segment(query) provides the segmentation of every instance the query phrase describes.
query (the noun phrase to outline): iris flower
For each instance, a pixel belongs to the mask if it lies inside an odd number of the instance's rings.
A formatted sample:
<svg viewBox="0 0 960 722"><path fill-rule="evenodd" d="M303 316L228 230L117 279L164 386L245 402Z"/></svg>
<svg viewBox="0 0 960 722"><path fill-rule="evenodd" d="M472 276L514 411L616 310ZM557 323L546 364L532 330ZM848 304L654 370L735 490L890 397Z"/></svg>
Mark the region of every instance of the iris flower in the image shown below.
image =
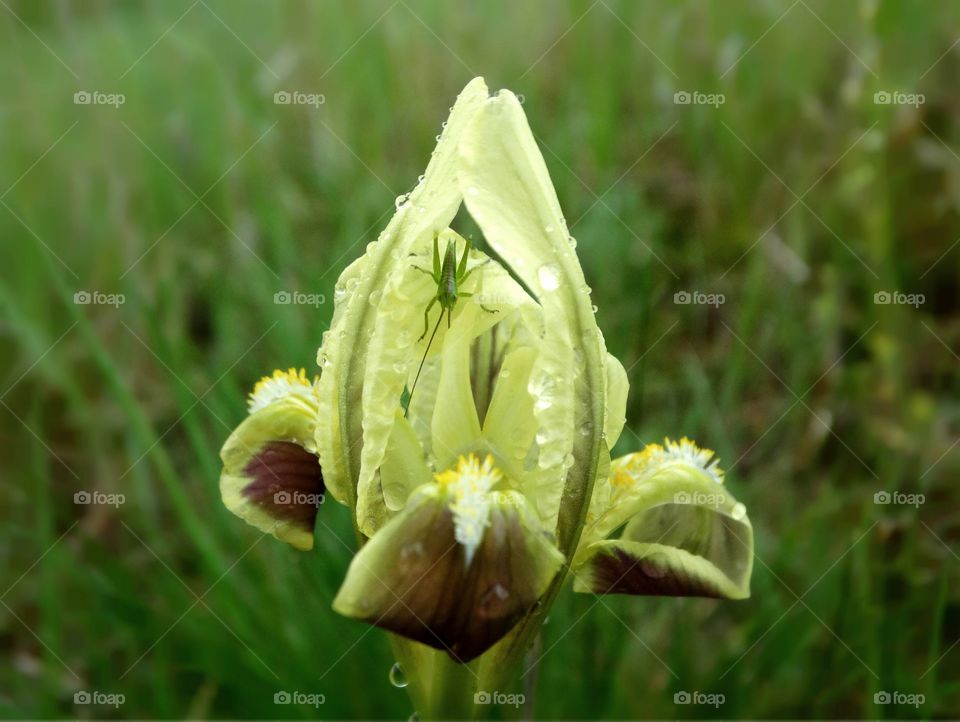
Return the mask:
<svg viewBox="0 0 960 722"><path fill-rule="evenodd" d="M291 369L263 379L250 395L249 414L223 446L221 488L225 506L254 526L303 551L312 548L319 503L328 496L350 509L359 547L333 604L337 613L387 629L420 715L472 716L472 693L501 688L533 639L565 580L572 578L574 592L743 598L748 596L753 541L744 507L727 491L717 459L687 439L656 444L611 461L610 451L624 428L628 381L621 363L606 351L579 261L545 165L516 96L507 90L491 96L478 77L459 96L424 175L411 193L398 199L396 214L367 252L344 270L336 285L334 317L318 352L319 376ZM450 227L463 204L493 255L470 249L462 293L434 338L423 334L424 311L438 291L430 274L434 248L453 244L459 259L467 252L467 241Z"/></svg>

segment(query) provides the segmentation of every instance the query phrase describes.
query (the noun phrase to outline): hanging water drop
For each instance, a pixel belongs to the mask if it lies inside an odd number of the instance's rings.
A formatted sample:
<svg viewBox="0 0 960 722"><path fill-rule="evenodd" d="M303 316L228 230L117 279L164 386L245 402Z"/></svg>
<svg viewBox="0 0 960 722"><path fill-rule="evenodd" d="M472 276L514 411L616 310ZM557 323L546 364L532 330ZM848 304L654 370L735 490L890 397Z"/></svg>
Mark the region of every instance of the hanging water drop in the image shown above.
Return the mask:
<svg viewBox="0 0 960 722"><path fill-rule="evenodd" d="M744 519L747 513L746 508L744 504L737 502L731 511L730 514L732 518L739 521Z"/></svg>
<svg viewBox="0 0 960 722"><path fill-rule="evenodd" d="M388 675L390 683L395 687L400 688L405 688L408 683L405 675L399 663L394 663L390 670Z"/></svg>

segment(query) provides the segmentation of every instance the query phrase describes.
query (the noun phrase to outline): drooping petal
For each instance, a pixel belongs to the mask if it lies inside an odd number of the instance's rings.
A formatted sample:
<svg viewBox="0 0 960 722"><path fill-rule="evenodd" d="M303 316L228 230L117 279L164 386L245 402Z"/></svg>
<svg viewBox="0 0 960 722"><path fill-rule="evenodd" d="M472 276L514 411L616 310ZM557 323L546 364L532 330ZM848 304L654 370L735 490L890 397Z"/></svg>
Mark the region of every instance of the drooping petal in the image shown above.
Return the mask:
<svg viewBox="0 0 960 722"><path fill-rule="evenodd" d="M459 542L451 496L435 482L419 488L402 512L388 523L358 553L334 602L335 611L357 618L444 651L457 661L469 662L503 637L534 604L560 568L563 557L538 526L519 493L490 492L485 530L469 560L465 545Z"/></svg>
<svg viewBox="0 0 960 722"><path fill-rule="evenodd" d="M583 558L574 571L575 591L647 595L696 596L741 599L748 597L753 555L752 528L746 516L735 516L707 507L700 507L690 504L669 504L650 509L631 520L620 539L595 542L586 549Z"/></svg>
<svg viewBox="0 0 960 722"><path fill-rule="evenodd" d="M312 549L314 525L319 506L325 498L325 485L314 442L317 403L312 382L292 372L278 372L260 382L251 397L250 406L252 412L232 433L220 451L223 464L220 485L223 502L229 510L252 525L301 550Z"/></svg>
<svg viewBox="0 0 960 722"><path fill-rule="evenodd" d="M679 443L651 444L644 451L614 460L608 482L599 488L574 564L575 591L684 596L712 596L738 599L748 597L753 555L753 534L746 510L722 484L723 476L711 451L704 450L685 439ZM605 537L625 524L619 540Z"/></svg>
<svg viewBox="0 0 960 722"><path fill-rule="evenodd" d="M356 508L356 486L361 472L363 397L365 392L367 352L375 327L381 300L379 296L396 269L396 261L431 239L433 234L447 227L459 208L462 199L455 177L458 163L457 148L465 126L487 95L486 86L480 77L466 86L458 97L434 154L421 181L403 202L377 241L369 245L362 263L350 267L356 275L348 279L343 310L337 309L336 323L325 335L318 357L322 370L319 391L320 404L316 440L318 451L332 494L352 508Z"/></svg>

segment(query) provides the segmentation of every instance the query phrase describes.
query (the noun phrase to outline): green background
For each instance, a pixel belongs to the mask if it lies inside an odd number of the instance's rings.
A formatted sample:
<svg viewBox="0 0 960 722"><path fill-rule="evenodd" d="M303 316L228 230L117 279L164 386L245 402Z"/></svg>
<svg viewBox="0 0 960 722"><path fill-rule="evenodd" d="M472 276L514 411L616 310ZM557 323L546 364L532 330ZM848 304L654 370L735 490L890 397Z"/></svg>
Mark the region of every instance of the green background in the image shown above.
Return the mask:
<svg viewBox="0 0 960 722"><path fill-rule="evenodd" d="M347 510L325 505L314 553L298 553L234 519L218 502L219 446L244 415L245 393L274 367L313 366L339 273L387 223L397 195L412 189L457 92L475 75L521 94L574 236L609 348L630 371L628 426L616 451L684 433L719 452L734 493L747 505L757 536L753 597L746 602L562 595L545 628L535 696L528 687L527 714L543 718L960 717L958 535L960 265L959 6L949 2L548 2L226 2L4 2L0 3L0 464L0 715L7 717L406 718L412 710L402 691L388 684L389 652L382 632L336 616L329 607L352 554ZM325 694L322 708L274 705L278 690ZM77 690L125 695L123 706L73 705ZM320 107L274 104L279 89L324 95ZM122 106L74 104L77 91L124 94ZM74 504L75 492L123 493L121 506ZM720 707L673 704L682 691L724 695ZM326 296L318 306L274 304L278 290ZM676 104L679 91L724 94L723 105ZM122 306L74 303L80 291L125 295ZM924 94L917 106L874 102L881 91ZM880 491L924 495L921 505L874 503ZM674 302L683 291L724 295L718 306ZM923 705L874 704L881 692L924 696ZM915 305L875 302L882 293L922 294Z"/></svg>

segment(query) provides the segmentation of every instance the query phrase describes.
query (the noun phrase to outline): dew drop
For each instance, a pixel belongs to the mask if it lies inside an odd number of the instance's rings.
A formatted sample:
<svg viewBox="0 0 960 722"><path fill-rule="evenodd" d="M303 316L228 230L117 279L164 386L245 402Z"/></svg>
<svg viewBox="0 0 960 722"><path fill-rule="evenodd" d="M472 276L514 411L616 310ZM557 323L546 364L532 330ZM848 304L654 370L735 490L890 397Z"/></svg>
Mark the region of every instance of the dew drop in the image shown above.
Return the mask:
<svg viewBox="0 0 960 722"><path fill-rule="evenodd" d="M548 225L544 227L544 231L548 234L553 232L554 231L554 227L552 225Z"/></svg>
<svg viewBox="0 0 960 722"><path fill-rule="evenodd" d="M550 263L540 266L537 272L539 282L542 288L546 291L553 291L560 287L561 273L559 267L555 264Z"/></svg>
<svg viewBox="0 0 960 722"><path fill-rule="evenodd" d="M398 211L403 207L404 207L408 200L409 196L408 194L400 194L395 200L395 206Z"/></svg>
<svg viewBox="0 0 960 722"><path fill-rule="evenodd" d="M588 436L592 433L593 429L593 422L587 421L580 425L579 429L579 433L583 436Z"/></svg>
<svg viewBox="0 0 960 722"><path fill-rule="evenodd" d="M744 504L737 502L731 511L730 514L732 518L739 521L745 518L747 513Z"/></svg>
<svg viewBox="0 0 960 722"><path fill-rule="evenodd" d="M394 663L389 672L388 678L392 685L397 688L405 688L408 684L406 677L399 663Z"/></svg>
<svg viewBox="0 0 960 722"><path fill-rule="evenodd" d="M404 546L401 550L401 559L405 560L411 557L422 557L424 554L424 547L421 541L417 541Z"/></svg>

